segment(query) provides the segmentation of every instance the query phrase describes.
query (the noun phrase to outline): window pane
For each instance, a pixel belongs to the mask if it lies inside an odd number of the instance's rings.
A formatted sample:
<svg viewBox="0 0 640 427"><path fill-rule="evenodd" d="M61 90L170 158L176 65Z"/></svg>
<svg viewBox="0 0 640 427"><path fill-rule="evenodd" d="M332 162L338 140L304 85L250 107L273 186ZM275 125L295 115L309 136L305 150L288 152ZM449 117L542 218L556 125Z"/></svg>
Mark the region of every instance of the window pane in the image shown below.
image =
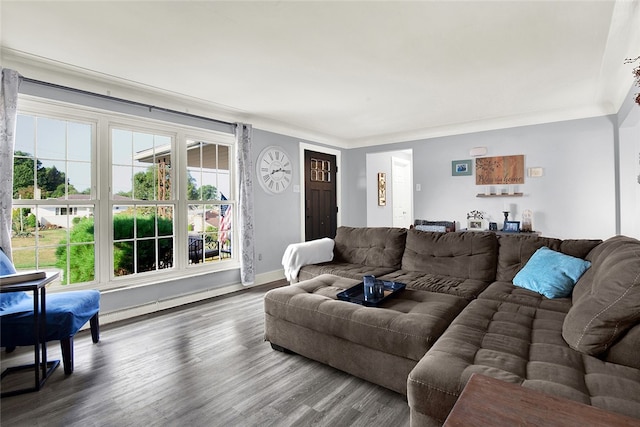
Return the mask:
<svg viewBox="0 0 640 427"><path fill-rule="evenodd" d="M134 153L141 153L148 150L153 150L154 146L153 135L145 133L133 132L132 137L133 135L133 143Z"/></svg>
<svg viewBox="0 0 640 427"><path fill-rule="evenodd" d="M171 137L145 133L113 129L112 134L112 154L113 164L112 187L114 196L129 197L138 200L169 200L173 199L171 183Z"/></svg>
<svg viewBox="0 0 640 427"><path fill-rule="evenodd" d="M38 158L57 159L66 159L66 125L64 121L41 117L37 119L37 131L36 154Z"/></svg>
<svg viewBox="0 0 640 427"><path fill-rule="evenodd" d="M137 273L155 270L156 260L156 249L155 240L138 240L137 245Z"/></svg>
<svg viewBox="0 0 640 427"><path fill-rule="evenodd" d="M92 140L91 129L92 129L91 125L78 123L68 122L67 126L68 138L68 154L67 158L70 160L75 160L87 162L91 162L91 145Z"/></svg>
<svg viewBox="0 0 640 427"><path fill-rule="evenodd" d="M92 205L66 205L24 206L13 209L13 235L12 242L14 261L16 268L30 270L35 269L61 272L61 277L56 283L64 285L70 283L89 282L95 280L95 245L93 213L94 209Z"/></svg>
<svg viewBox="0 0 640 427"><path fill-rule="evenodd" d="M187 170L187 200L201 200L201 191L200 187L198 183L202 181L201 174L200 170L193 168Z"/></svg>
<svg viewBox="0 0 640 427"><path fill-rule="evenodd" d="M67 166L68 170L67 177L69 183L68 186L68 195L75 195L74 199L91 199L91 163L69 162Z"/></svg>
<svg viewBox="0 0 640 427"><path fill-rule="evenodd" d="M14 155L13 195L14 199L34 199L35 179L35 171L36 163L33 158L25 157L18 155Z"/></svg>
<svg viewBox="0 0 640 427"><path fill-rule="evenodd" d="M117 165L132 165L133 159L133 147L132 134L131 132L117 129L113 129L111 134L112 156L112 164Z"/></svg>
<svg viewBox="0 0 640 427"><path fill-rule="evenodd" d="M39 168L37 172L37 186L34 197L36 199L65 198L66 194L66 162L62 160L42 160L39 164Z"/></svg>
<svg viewBox="0 0 640 427"><path fill-rule="evenodd" d="M158 208L158 236L168 236L173 235L173 206L161 205Z"/></svg>
<svg viewBox="0 0 640 427"><path fill-rule="evenodd" d="M119 205L114 208L113 222L114 234L114 274L120 276L174 267L173 242L173 205L139 205L125 206ZM170 236L158 240L157 236Z"/></svg>
<svg viewBox="0 0 640 427"><path fill-rule="evenodd" d="M132 195L133 184L132 177L131 173L132 171L131 167L125 166L115 166L115 164L112 168L113 180L113 184L112 188L113 196L114 200L126 199L130 200Z"/></svg>
<svg viewBox="0 0 640 427"><path fill-rule="evenodd" d="M201 200L219 200L218 196L217 187L217 173L203 172L202 174L201 196Z"/></svg>
<svg viewBox="0 0 640 427"><path fill-rule="evenodd" d="M155 207L145 206L141 206L139 205L136 210L136 237L138 238L151 237L156 235L156 222Z"/></svg>
<svg viewBox="0 0 640 427"><path fill-rule="evenodd" d="M154 187L155 189L155 175L153 166L146 168L134 168L134 189L133 198L137 200L155 200Z"/></svg>
<svg viewBox="0 0 640 427"><path fill-rule="evenodd" d="M95 246L92 244L83 244L81 245L72 245L70 248L70 255L69 259L70 263L69 274L69 279L68 283L73 284L73 283L90 282L95 280Z"/></svg>
<svg viewBox="0 0 640 427"><path fill-rule="evenodd" d="M133 253L134 253L133 249L134 245L132 241L126 241L124 242L118 242L114 243L114 248L113 252L114 260L114 276L120 276L128 275L134 273Z"/></svg>
<svg viewBox="0 0 640 427"><path fill-rule="evenodd" d="M132 239L134 236L134 230L133 209L129 206L114 206L113 225L113 237L115 241L127 239Z"/></svg>
<svg viewBox="0 0 640 427"><path fill-rule="evenodd" d="M15 267L17 271L24 270L31 270L35 269L36 261L36 250L34 246L21 246L15 247L12 241L12 260Z"/></svg>
<svg viewBox="0 0 640 427"><path fill-rule="evenodd" d="M225 170L228 172L230 168L229 167L229 154L230 150L228 146L220 145L218 147L218 167L216 167L220 170Z"/></svg>
<svg viewBox="0 0 640 427"><path fill-rule="evenodd" d="M36 120L34 116L18 115L16 124L15 145L14 149L16 153L22 153L27 154L31 157L35 157L35 124Z"/></svg>
<svg viewBox="0 0 640 427"><path fill-rule="evenodd" d="M159 264L160 269L170 268L174 265L173 252L173 238L164 238L158 240Z"/></svg>

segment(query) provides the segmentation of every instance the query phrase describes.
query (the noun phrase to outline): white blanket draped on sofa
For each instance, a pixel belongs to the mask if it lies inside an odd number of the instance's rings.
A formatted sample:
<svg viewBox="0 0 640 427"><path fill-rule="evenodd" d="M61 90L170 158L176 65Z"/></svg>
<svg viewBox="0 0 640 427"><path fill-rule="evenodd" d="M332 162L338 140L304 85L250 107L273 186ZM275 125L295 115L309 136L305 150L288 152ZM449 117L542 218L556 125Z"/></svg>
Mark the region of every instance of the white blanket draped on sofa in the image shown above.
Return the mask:
<svg viewBox="0 0 640 427"><path fill-rule="evenodd" d="M306 242L291 244L285 250L282 260L282 264L284 268L285 276L289 282L293 282L296 278L301 267L305 265L331 261L333 260L334 240L329 238L324 238Z"/></svg>

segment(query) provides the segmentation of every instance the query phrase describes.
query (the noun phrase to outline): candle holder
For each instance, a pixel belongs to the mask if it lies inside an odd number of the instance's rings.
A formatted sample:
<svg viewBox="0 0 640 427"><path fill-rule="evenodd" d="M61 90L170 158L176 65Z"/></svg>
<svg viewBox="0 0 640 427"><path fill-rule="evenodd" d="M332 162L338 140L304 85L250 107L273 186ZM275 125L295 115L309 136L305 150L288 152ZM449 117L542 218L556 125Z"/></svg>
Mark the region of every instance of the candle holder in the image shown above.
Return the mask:
<svg viewBox="0 0 640 427"><path fill-rule="evenodd" d="M504 216L504 220L505 222L508 221L509 211L503 211Z"/></svg>

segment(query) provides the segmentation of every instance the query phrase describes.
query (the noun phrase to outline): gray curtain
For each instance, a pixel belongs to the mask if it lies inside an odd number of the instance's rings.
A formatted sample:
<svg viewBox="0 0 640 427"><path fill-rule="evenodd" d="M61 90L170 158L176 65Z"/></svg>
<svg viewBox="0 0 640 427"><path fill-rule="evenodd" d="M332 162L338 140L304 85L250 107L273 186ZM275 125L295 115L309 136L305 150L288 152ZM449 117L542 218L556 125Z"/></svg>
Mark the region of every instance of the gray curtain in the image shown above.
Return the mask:
<svg viewBox="0 0 640 427"><path fill-rule="evenodd" d="M241 123L237 123L236 128L238 183L238 219L239 223L237 228L239 237L240 271L242 284L246 286L254 283L255 277L255 261L253 207L253 170L251 158L251 145L252 129L251 125Z"/></svg>
<svg viewBox="0 0 640 427"><path fill-rule="evenodd" d="M12 259L11 239L12 227L13 168L13 159L17 113L17 102L18 92L21 76L16 71L0 67L1 74L0 97L0 245L8 257Z"/></svg>

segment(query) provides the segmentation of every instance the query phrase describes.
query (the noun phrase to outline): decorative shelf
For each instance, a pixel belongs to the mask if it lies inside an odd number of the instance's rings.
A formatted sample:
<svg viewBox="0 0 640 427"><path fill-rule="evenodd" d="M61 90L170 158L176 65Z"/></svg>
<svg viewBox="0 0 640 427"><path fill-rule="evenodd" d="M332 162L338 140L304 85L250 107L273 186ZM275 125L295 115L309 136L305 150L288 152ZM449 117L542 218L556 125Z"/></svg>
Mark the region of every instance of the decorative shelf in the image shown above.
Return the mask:
<svg viewBox="0 0 640 427"><path fill-rule="evenodd" d="M511 194L505 193L495 194L493 193L488 195L483 193L479 193L475 196L480 198L499 197L523 197L523 193L519 192L518 192Z"/></svg>

